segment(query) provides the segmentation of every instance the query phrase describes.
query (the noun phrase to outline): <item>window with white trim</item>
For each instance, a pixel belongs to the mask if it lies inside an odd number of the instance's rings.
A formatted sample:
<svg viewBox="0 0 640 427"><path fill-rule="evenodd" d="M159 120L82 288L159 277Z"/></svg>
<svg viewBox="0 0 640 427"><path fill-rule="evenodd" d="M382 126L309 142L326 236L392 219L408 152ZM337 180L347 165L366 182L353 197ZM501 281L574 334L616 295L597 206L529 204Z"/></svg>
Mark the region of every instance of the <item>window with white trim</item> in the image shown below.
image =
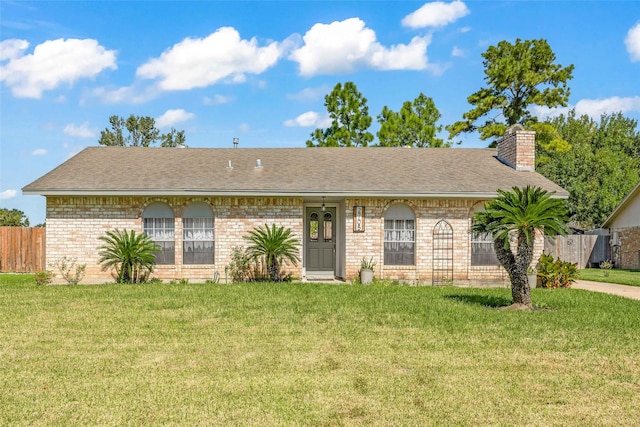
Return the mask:
<svg viewBox="0 0 640 427"><path fill-rule="evenodd" d="M172 209L166 203L156 202L146 207L143 213L143 232L149 236L159 247L161 252L155 254L157 265L170 265L175 264L175 222Z"/></svg>
<svg viewBox="0 0 640 427"><path fill-rule="evenodd" d="M409 206L402 204L394 204L387 209L384 219L384 265L415 265L415 215L413 211Z"/></svg>
<svg viewBox="0 0 640 427"><path fill-rule="evenodd" d="M209 205L201 202L188 204L183 213L183 264L214 264L214 220L213 213Z"/></svg>

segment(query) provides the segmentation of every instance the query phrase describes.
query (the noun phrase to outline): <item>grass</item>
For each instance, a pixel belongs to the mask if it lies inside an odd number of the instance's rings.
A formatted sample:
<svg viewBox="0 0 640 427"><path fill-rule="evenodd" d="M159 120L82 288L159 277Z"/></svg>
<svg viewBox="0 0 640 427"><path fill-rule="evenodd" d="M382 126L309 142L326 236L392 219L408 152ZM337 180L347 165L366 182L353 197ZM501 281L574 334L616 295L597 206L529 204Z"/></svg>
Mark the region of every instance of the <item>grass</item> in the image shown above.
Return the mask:
<svg viewBox="0 0 640 427"><path fill-rule="evenodd" d="M532 290L536 312L516 312L495 309L510 303L509 289L470 289L447 287L370 286L314 284L143 285L57 286L41 287L1 275L0 288L0 425L243 425L499 425L562 426L629 425L640 418L640 301L574 289Z"/></svg>
<svg viewBox="0 0 640 427"><path fill-rule="evenodd" d="M579 279L598 282L602 282L626 285L640 286L640 270L631 270L613 269L609 270L609 276L604 276L607 270L595 268L596 269L583 269L579 270Z"/></svg>

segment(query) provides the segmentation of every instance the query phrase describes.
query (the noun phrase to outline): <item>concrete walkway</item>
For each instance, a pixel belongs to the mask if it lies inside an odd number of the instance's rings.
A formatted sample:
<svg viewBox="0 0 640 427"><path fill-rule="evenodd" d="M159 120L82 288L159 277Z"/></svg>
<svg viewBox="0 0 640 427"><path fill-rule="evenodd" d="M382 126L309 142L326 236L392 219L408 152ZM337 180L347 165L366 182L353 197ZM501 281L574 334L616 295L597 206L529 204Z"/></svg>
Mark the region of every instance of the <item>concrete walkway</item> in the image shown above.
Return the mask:
<svg viewBox="0 0 640 427"><path fill-rule="evenodd" d="M640 300L640 287L606 283L596 282L581 280L577 280L572 286L572 288L607 293L621 296L633 299Z"/></svg>

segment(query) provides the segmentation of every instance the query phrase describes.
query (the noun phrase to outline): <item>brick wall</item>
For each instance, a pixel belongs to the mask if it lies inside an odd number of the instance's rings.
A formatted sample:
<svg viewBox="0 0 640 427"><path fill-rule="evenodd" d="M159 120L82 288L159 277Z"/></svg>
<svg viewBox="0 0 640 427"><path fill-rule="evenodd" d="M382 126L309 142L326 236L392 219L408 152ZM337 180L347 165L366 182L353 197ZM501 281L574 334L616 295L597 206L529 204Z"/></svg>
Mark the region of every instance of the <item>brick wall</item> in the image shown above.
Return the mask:
<svg viewBox="0 0 640 427"><path fill-rule="evenodd" d="M98 283L112 280L110 272L103 272L99 264L98 247L103 243L97 239L108 231L118 228L142 232L142 214L145 207L154 202L164 202L172 208L175 218L175 265L157 265L152 276L164 279L182 279L204 280L212 278L215 270L224 278L224 268L229 262L233 246L247 246L243 236L258 225L275 223L291 229L296 236L302 239L302 200L294 198L217 198L195 197L191 198L175 197L156 198L136 197L47 197L47 261L51 263L64 256L76 258L79 262L88 264L84 282ZM182 265L182 211L190 202L206 202L214 210L215 236L214 265ZM300 264L296 267L289 266L288 270L293 276L301 277L302 268Z"/></svg>
<svg viewBox="0 0 640 427"><path fill-rule="evenodd" d="M103 272L98 263L98 247L102 244L98 237L115 228L142 231L142 214L145 207L154 202L164 202L172 208L175 218L175 265L157 266L152 276L167 280L186 278L196 282L211 278L216 270L223 277L234 246L247 246L243 236L258 225L275 223L291 229L303 241L304 204L302 198L198 197L47 197L47 228L46 239L47 261L52 262L64 256L72 257L87 265L85 283L99 283L112 281L110 272ZM433 229L440 220L446 220L453 230L453 279L456 284L474 284L479 281L492 281L503 282L508 279L502 267L471 267L470 227L473 209L480 201L465 200L367 199L345 199L344 210L338 214L345 222L345 279L357 278L363 256L376 259L376 276L414 283L430 284L432 280L433 252ZM214 212L215 236L215 263L211 265L182 265L182 212L190 202L203 202L209 204ZM385 266L383 261L384 213L394 203L404 203L413 209L416 219L415 266ZM365 206L365 231L360 234L353 231L353 206ZM534 264L542 252L543 240L539 236L536 240ZM302 277L302 263L295 267L290 266L287 271L296 277ZM302 260L302 247L299 255Z"/></svg>
<svg viewBox="0 0 640 427"><path fill-rule="evenodd" d="M635 227L631 227L616 229L612 229L611 232L618 232L619 238L623 245L620 248L620 254L618 259L620 264L615 267L626 269L640 269L640 226Z"/></svg>
<svg viewBox="0 0 640 427"><path fill-rule="evenodd" d="M357 277L363 257L369 258L373 256L377 264L375 272L376 277L401 280L411 283L431 284L432 280L433 252L433 229L440 220L447 220L453 231L453 279L455 284L476 284L481 281L504 282L509 280L504 268L497 266L471 266L470 228L473 209L479 202L471 200L431 200L347 199L345 204L346 232L346 278L351 279ZM416 217L416 227L415 266L385 266L383 256L384 232L384 213L388 207L395 203L404 203L412 208ZM365 233L353 232L353 206L365 206ZM542 236L537 235L534 251L534 265L542 253L544 244Z"/></svg>

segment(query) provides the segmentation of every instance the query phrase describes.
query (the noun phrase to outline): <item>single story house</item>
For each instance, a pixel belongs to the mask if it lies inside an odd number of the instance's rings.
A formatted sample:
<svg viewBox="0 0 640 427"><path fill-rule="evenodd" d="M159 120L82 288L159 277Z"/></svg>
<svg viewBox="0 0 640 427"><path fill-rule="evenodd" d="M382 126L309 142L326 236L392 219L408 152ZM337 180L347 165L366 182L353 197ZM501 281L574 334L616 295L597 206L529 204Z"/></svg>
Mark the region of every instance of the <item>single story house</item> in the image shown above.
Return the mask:
<svg viewBox="0 0 640 427"><path fill-rule="evenodd" d="M497 190L532 185L557 193L556 197L567 198L567 192L535 171L535 133L516 126L508 131L497 149L389 148L179 148L89 147L24 188L22 193L46 196L46 255L48 263L67 255L87 264L85 282L111 281L111 273L102 271L98 262L99 237L116 228L148 233L161 247L154 278L204 280L225 272L235 246L247 246L243 237L258 225L274 223L291 229L301 242L299 266L288 266L291 275L306 280L336 278L348 280L357 277L363 257L376 261L376 277L395 279L417 284L446 283L467 284L485 280L507 280L506 272L498 264L490 237L471 234L473 212L483 208L484 202L497 196ZM536 254L542 253L543 238L536 241Z"/></svg>
<svg viewBox="0 0 640 427"><path fill-rule="evenodd" d="M640 269L640 181L616 208L603 224L602 228L609 228L611 251L616 267L627 269Z"/></svg>

